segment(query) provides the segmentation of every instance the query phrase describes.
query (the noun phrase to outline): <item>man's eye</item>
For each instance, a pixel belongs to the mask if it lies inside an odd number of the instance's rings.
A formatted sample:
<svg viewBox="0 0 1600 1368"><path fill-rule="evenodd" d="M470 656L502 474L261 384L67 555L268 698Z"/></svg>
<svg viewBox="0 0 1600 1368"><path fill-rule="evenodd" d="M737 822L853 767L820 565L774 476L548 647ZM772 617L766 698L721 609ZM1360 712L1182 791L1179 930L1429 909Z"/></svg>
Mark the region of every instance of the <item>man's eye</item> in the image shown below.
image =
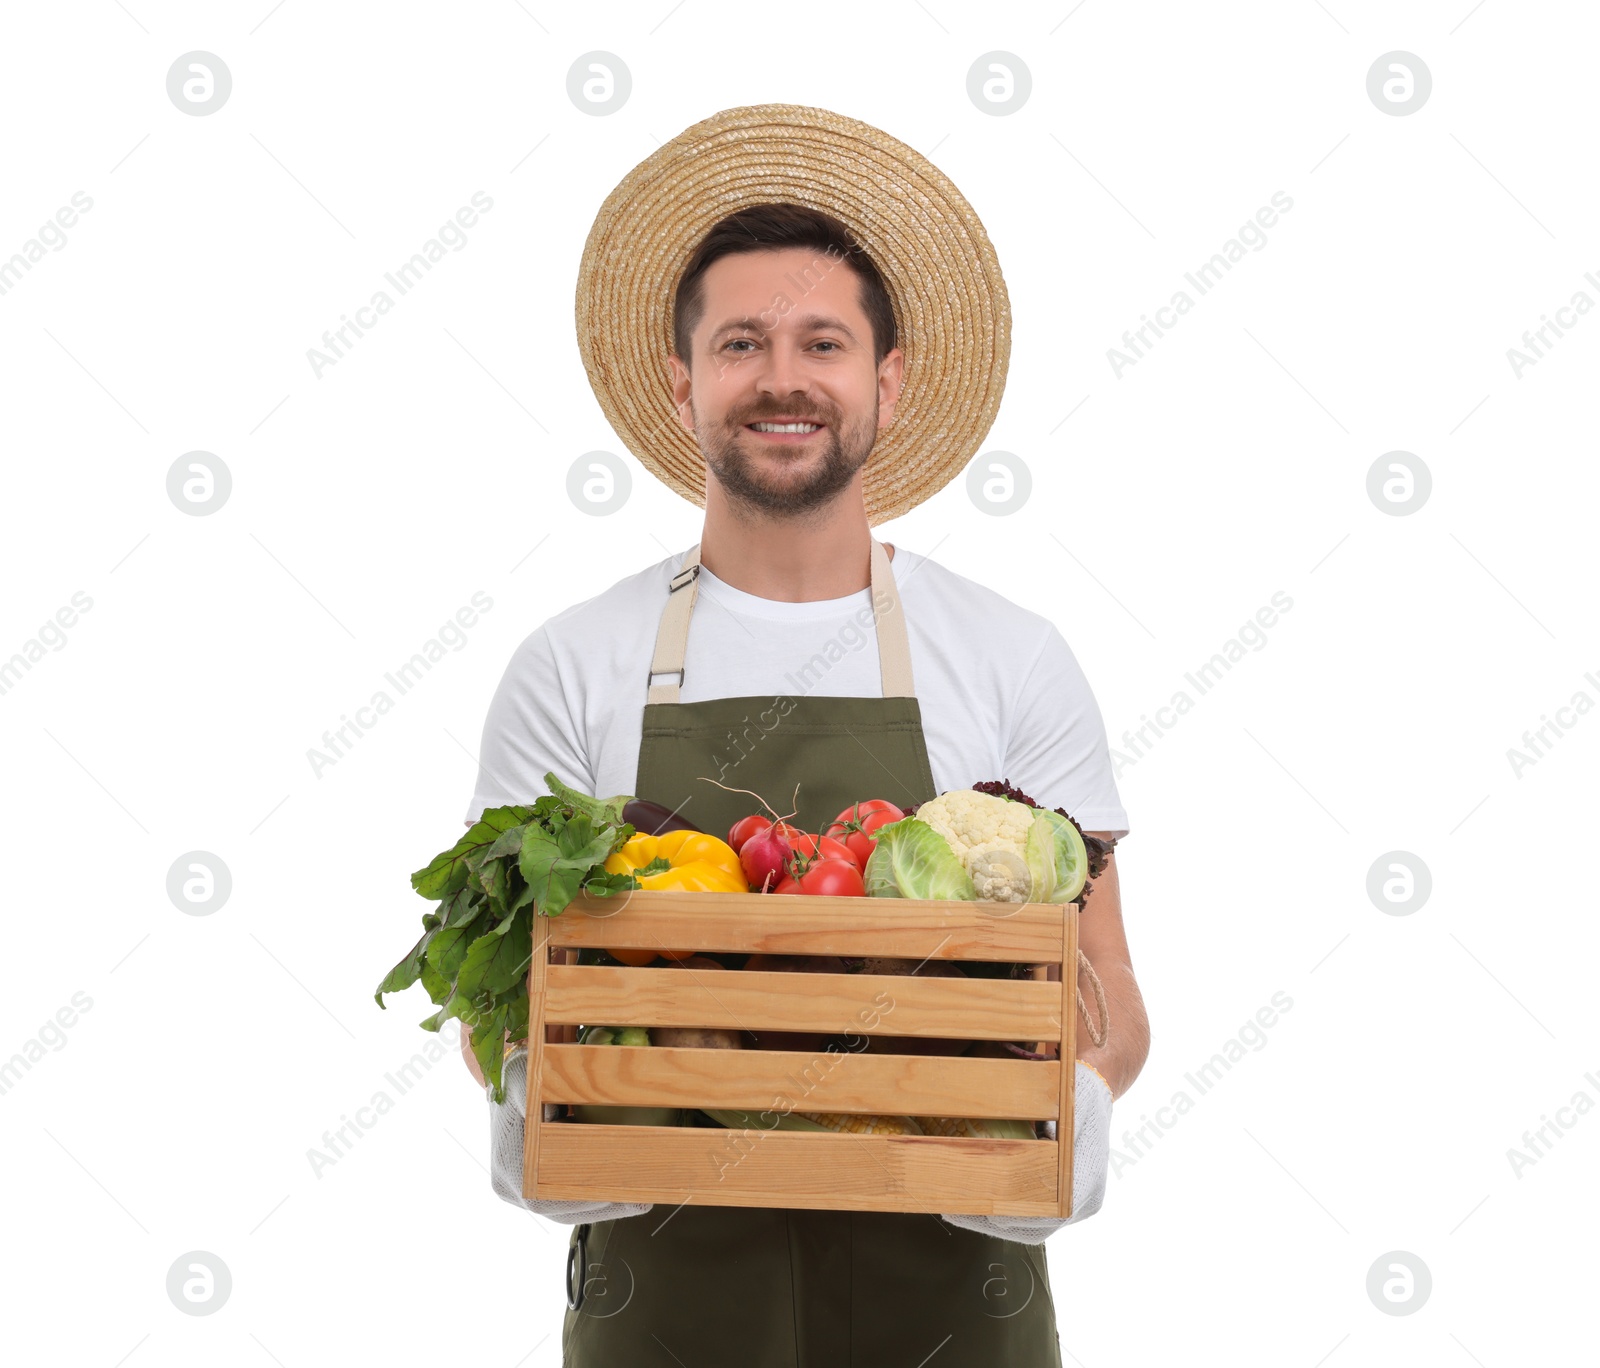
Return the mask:
<svg viewBox="0 0 1600 1368"><path fill-rule="evenodd" d="M840 344L831 340L823 339L811 345L815 347L825 347L830 349L826 355L841 349ZM723 345L723 349L741 346L754 347L755 343L749 339L732 339Z"/></svg>

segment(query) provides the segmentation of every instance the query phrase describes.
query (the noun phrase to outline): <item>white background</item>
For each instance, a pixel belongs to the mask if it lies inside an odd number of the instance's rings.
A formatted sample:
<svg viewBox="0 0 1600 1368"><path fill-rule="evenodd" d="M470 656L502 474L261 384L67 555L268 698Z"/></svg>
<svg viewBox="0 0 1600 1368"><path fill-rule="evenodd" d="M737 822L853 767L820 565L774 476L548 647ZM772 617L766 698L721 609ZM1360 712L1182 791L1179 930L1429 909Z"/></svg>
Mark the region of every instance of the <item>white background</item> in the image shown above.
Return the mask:
<svg viewBox="0 0 1600 1368"><path fill-rule="evenodd" d="M5 142L0 261L83 191L94 207L0 297L6 500L0 658L10 658L80 590L94 605L0 700L12 910L0 1061L34 1040L77 991L93 1002L0 1100L7 1179L6 1342L24 1357L71 1364L558 1363L565 1231L494 1200L485 1173L485 1099L449 1056L318 1177L307 1153L427 1042L420 989L377 1011L371 991L420 926L408 875L457 838L485 707L514 647L545 618L696 538L700 512L644 475L600 417L575 347L571 296L582 242L605 194L660 143L721 108L776 100L824 106L874 123L935 159L971 201L996 243L1015 317L1010 383L987 445L1029 465L1034 495L1008 518L985 515L958 481L878 531L1058 621L1090 677L1115 746L1281 589L1294 606L1225 680L1118 777L1133 831L1119 850L1126 923L1155 1038L1148 1065L1113 1115L1120 1159L1102 1212L1048 1242L1065 1361L1101 1368L1219 1359L1254 1365L1531 1364L1587 1346L1598 1119L1588 1110L1520 1177L1507 1153L1579 1092L1600 1101L1591 862L1598 718L1589 712L1519 777L1507 752L1600 672L1593 603L1594 385L1600 318L1589 314L1518 377L1506 353L1600 271L1593 72L1600 28L1589 5L1305 3L791 7L659 5L194 5L128 2L11 8L0 63ZM466 641L320 778L306 754L480 589L494 600ZM305 354L481 189L495 205L436 269L319 379ZM1120 378L1105 355L1280 190L1294 200L1267 239ZM1149 1145L1124 1140L1279 992L1294 1004L1239 1064ZM637 475L626 507L596 519L566 498L571 462L591 449L617 452ZM226 1261L234 1290L217 1315L181 1316L164 1292L168 1266L192 1249ZM213 916L183 916L165 892L168 867L194 849L226 862L233 894ZM167 69L193 49L222 57L234 89L216 114L191 118L167 98ZM168 467L196 449L222 457L234 487L219 513L188 517L166 495ZM1369 1267L1395 1249L1426 1263L1434 1290L1415 1315L1382 1315L1365 1291ZM1394 49L1427 63L1433 94L1414 115L1391 117L1367 97L1368 67ZM1368 467L1398 449L1427 463L1433 494L1417 513L1392 517L1367 497ZM1397 850L1431 870L1432 897L1411 916L1384 915L1366 895L1368 869ZM568 99L567 68L593 49L627 63L633 95L603 118ZM1032 96L1003 118L967 98L968 67L996 49L1027 65Z"/></svg>

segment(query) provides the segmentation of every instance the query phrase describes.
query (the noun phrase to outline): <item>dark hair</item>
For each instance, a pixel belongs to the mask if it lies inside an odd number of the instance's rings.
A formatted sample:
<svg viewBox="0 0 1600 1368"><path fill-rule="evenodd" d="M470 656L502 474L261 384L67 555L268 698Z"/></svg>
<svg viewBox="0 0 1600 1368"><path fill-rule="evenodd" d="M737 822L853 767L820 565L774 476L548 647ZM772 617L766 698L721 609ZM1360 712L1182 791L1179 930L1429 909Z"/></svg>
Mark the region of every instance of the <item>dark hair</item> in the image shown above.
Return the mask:
<svg viewBox="0 0 1600 1368"><path fill-rule="evenodd" d="M673 312L674 351L686 364L690 362L690 339L704 312L703 277L710 265L722 257L740 253L798 247L809 248L842 262L855 272L859 281L859 301L872 329L875 365L896 345L896 328L889 294L876 264L841 221L824 212L794 203L762 203L739 210L713 225L695 248L677 288Z"/></svg>

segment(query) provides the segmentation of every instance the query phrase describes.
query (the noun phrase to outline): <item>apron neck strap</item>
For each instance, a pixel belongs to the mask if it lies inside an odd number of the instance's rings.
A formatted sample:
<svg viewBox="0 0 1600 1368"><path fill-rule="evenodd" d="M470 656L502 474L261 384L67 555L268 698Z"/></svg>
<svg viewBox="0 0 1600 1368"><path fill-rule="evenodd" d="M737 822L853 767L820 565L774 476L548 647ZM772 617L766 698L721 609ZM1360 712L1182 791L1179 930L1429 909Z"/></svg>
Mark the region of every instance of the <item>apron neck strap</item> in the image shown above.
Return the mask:
<svg viewBox="0 0 1600 1368"><path fill-rule="evenodd" d="M648 685L647 703L679 703L690 618L697 591L700 543L696 543L687 553L681 568L671 581L668 599L660 620ZM914 691L907 629L889 557L879 539L871 538L871 587L884 697L912 696ZM657 675L676 676L657 684Z"/></svg>

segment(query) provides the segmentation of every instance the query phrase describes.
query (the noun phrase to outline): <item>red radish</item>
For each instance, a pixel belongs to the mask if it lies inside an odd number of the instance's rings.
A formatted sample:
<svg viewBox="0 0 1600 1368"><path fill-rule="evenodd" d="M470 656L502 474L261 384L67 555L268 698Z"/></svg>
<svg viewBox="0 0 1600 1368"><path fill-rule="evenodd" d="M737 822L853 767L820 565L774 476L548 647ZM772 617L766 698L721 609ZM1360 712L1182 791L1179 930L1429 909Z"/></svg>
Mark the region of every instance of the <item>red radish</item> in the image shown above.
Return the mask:
<svg viewBox="0 0 1600 1368"><path fill-rule="evenodd" d="M753 890L765 892L785 877L785 867L793 852L789 839L777 829L779 824L775 822L766 828L747 837L739 851L740 863Z"/></svg>
<svg viewBox="0 0 1600 1368"><path fill-rule="evenodd" d="M731 827L727 842L735 851L741 851L745 840L757 832L771 827L772 819L762 814L755 814L742 818ZM778 828L785 835L800 835L800 829L791 825L787 822L780 822Z"/></svg>

